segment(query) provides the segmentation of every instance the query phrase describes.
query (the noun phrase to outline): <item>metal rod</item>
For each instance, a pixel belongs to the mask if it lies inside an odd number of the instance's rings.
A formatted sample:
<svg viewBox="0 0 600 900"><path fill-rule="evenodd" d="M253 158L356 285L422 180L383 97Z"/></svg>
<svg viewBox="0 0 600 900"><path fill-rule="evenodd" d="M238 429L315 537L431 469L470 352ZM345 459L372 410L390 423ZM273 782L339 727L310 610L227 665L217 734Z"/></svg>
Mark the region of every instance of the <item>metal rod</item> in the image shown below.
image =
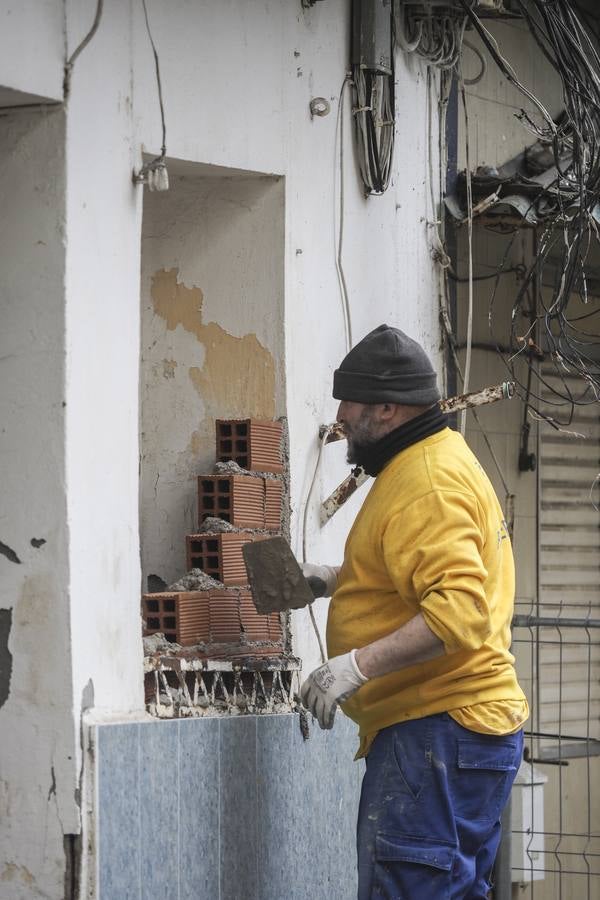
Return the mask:
<svg viewBox="0 0 600 900"><path fill-rule="evenodd" d="M513 397L515 392L515 382L504 382L497 385L485 388L479 391L460 395L440 400L438 406L443 413L449 414L463 409L476 407L496 402L503 399L509 399ZM322 440L326 434L325 444L347 439L342 424L336 422L329 425L321 425L319 429L319 436Z"/></svg>
<svg viewBox="0 0 600 900"><path fill-rule="evenodd" d="M600 619L578 618L554 617L549 617L518 614L513 617L512 626L528 628L528 627L579 628L585 629L590 628L600 628Z"/></svg>
<svg viewBox="0 0 600 900"><path fill-rule="evenodd" d="M474 392L443 399L439 403L440 410L445 413L450 414L462 409L481 406L496 402L502 399L510 399L515 393L515 382L503 382L503 383ZM324 525L369 477L361 467L356 467L351 473L322 504L320 515L321 525ZM341 424L336 422L330 425L321 426L319 430L320 439L325 443L329 443L345 439L345 435Z"/></svg>

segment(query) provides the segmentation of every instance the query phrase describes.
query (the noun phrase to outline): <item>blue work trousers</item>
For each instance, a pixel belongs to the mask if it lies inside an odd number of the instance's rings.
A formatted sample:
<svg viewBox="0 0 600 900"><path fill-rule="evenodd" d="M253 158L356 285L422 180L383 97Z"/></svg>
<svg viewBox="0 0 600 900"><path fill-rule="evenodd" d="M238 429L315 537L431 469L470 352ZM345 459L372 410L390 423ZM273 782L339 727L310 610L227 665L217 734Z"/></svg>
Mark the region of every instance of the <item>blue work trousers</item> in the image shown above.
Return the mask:
<svg viewBox="0 0 600 900"><path fill-rule="evenodd" d="M505 736L492 736L475 733L460 726L446 712L387 727L378 733L368 755L362 787L357 834L359 886L357 900L486 900L490 887L490 877L501 834L500 818L521 760L523 740L522 732Z"/></svg>

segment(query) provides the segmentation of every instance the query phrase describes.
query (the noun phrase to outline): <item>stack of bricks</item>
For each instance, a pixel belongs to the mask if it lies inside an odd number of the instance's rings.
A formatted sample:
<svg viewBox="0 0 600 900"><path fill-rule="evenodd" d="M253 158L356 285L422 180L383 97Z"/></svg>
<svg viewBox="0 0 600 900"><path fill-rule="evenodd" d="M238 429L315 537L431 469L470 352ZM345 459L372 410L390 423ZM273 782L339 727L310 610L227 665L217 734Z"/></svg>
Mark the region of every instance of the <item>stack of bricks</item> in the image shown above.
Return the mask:
<svg viewBox="0 0 600 900"><path fill-rule="evenodd" d="M172 591L142 595L142 610L146 636L162 631L167 640L185 646L204 644L208 653L212 647L223 656L229 651L246 649L251 656L279 655L283 650L283 633L279 614L259 615L254 606L242 552L245 543L264 539L280 533L283 492L282 474L283 468L281 449L282 427L280 422L247 420L216 420L217 462L234 462L252 474L213 474L198 476L198 527L209 517L219 518L233 527L231 531L203 531L186 536L187 569L197 568L222 583L223 587L197 591Z"/></svg>

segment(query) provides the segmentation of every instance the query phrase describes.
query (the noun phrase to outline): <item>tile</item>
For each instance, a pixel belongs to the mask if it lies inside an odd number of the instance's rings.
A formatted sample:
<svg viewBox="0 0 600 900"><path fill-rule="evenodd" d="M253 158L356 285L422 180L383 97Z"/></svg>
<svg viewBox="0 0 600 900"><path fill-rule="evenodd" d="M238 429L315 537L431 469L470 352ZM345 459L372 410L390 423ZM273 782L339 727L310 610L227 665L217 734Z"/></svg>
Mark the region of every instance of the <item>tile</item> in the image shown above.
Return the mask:
<svg viewBox="0 0 600 900"><path fill-rule="evenodd" d="M179 888L178 840L179 836L179 721L157 721L140 725L140 811L142 900L178 900Z"/></svg>
<svg viewBox="0 0 600 900"><path fill-rule="evenodd" d="M292 728L297 725L297 717L291 714L257 717L257 752L256 756L257 810L258 894L261 900L279 900L289 894L290 884L290 867L297 853L297 831L295 824L296 797L292 766Z"/></svg>
<svg viewBox="0 0 600 900"><path fill-rule="evenodd" d="M360 790L360 781L357 776L362 764L353 760L358 746L357 726L344 716L338 716L337 727L333 732L325 732L325 757L328 763L328 789L325 795L327 820L333 823L333 827L328 830L327 839L328 860L327 873L333 890L337 884L345 892L338 895L352 899L356 892L356 861L355 838Z"/></svg>
<svg viewBox="0 0 600 900"><path fill-rule="evenodd" d="M220 718L199 718L179 721L179 756L180 772L179 846L180 900L219 900L219 822Z"/></svg>
<svg viewBox="0 0 600 900"><path fill-rule="evenodd" d="M355 839L356 815L358 807L360 766L353 759L357 745L357 730L354 724L338 713L332 731L321 731L316 723L311 723L309 740L304 741L298 727L292 729L294 794L296 803L296 855L292 862L289 882L296 885L294 900L311 900L334 897L338 900L354 900L356 893L356 862Z"/></svg>
<svg viewBox="0 0 600 900"><path fill-rule="evenodd" d="M99 900L110 900L117 897L123 900L141 900L140 875L139 787L138 751L139 724L97 726L98 794L98 860Z"/></svg>
<svg viewBox="0 0 600 900"><path fill-rule="evenodd" d="M220 719L220 866L221 876L219 900L262 900L258 893L256 747L257 716L241 716Z"/></svg>

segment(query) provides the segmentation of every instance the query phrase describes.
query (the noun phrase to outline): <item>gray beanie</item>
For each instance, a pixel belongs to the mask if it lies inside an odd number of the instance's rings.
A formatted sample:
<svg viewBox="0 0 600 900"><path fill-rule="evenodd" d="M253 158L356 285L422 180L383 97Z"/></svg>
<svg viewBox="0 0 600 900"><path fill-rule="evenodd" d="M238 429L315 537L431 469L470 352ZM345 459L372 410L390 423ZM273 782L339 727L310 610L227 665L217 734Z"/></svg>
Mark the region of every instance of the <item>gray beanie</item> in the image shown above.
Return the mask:
<svg viewBox="0 0 600 900"><path fill-rule="evenodd" d="M383 324L369 333L347 354L334 374L333 397L338 400L343 400L369 404L388 402L416 406L433 404L441 399L437 386L436 374L426 353L418 343L396 328Z"/></svg>

